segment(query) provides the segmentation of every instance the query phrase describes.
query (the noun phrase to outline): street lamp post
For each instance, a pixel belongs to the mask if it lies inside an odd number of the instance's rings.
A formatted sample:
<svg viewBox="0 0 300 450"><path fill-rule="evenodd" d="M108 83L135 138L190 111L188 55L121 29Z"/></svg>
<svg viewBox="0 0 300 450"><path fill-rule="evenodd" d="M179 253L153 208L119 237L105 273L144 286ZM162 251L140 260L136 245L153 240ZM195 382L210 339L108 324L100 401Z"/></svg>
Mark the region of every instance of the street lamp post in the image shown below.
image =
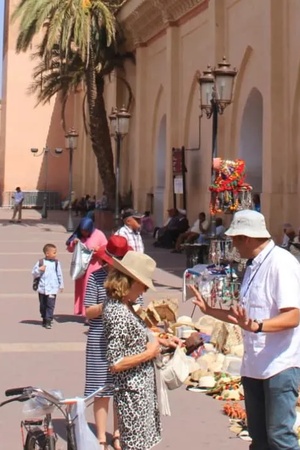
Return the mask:
<svg viewBox="0 0 300 450"><path fill-rule="evenodd" d="M41 217L46 219L48 215L47 208L48 192L48 156L49 154L53 156L58 156L62 153L62 149L60 148L56 148L53 153L53 151L49 148L46 146L39 154L38 148L31 148L30 150L33 155L33 156L38 157L44 155L45 155L45 169L44 167L45 173L45 180L42 210L41 213Z"/></svg>
<svg viewBox="0 0 300 450"><path fill-rule="evenodd" d="M109 117L110 125L110 135L115 139L116 143L116 158L115 171L116 181L115 204L115 224L116 228L119 225L120 217L119 197L120 193L120 162L121 142L124 137L128 134L129 128L129 123L131 115L124 106L120 110L113 108L112 112Z"/></svg>
<svg viewBox="0 0 300 450"><path fill-rule="evenodd" d="M73 152L77 147L77 142L78 134L74 128L72 128L65 136L65 143L66 147L69 151L69 187L68 216L67 231L69 232L73 232L74 230L73 220L72 213L72 200L73 178Z"/></svg>
<svg viewBox="0 0 300 450"><path fill-rule="evenodd" d="M218 116L220 114L222 114L227 106L232 103L233 97L233 92L234 80L237 74L237 69L231 69L231 65L227 61L225 56L217 68L208 67L198 79L200 87L200 103L201 111L205 112L208 119L212 117L212 161L211 178L213 183L214 172L213 167L213 160L217 155ZM213 237L216 233L215 217L211 216L211 234Z"/></svg>

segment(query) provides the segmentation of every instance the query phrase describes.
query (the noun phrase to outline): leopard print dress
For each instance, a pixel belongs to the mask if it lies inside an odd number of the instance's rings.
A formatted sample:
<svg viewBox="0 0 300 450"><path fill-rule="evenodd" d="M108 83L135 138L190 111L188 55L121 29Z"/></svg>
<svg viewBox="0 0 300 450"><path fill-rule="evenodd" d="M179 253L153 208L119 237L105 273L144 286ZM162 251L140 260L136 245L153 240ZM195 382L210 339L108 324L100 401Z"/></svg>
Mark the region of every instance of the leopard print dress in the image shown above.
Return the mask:
<svg viewBox="0 0 300 450"><path fill-rule="evenodd" d="M113 374L113 381L117 389L114 396L117 407L122 450L147 450L158 444L161 439L161 426L158 405L155 371L153 361L148 361L130 369ZM146 324L137 316L121 301L108 299L105 303L103 318L107 343L107 359L110 365L114 365L124 357L136 355L145 351L148 339Z"/></svg>

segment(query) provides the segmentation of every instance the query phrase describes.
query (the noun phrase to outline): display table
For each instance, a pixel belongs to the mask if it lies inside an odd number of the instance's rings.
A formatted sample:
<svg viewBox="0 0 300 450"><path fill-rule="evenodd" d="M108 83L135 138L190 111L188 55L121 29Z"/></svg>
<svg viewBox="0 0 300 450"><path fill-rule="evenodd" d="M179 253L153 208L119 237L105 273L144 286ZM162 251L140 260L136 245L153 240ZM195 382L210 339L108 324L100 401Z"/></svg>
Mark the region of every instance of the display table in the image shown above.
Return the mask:
<svg viewBox="0 0 300 450"><path fill-rule="evenodd" d="M240 281L234 269L228 265L226 266L218 267L213 265L199 264L191 268L187 268L183 275L183 303L194 296L192 290L187 286L191 285L195 285L205 300L214 308L217 303L222 309L222 304L230 306L235 302L239 302Z"/></svg>

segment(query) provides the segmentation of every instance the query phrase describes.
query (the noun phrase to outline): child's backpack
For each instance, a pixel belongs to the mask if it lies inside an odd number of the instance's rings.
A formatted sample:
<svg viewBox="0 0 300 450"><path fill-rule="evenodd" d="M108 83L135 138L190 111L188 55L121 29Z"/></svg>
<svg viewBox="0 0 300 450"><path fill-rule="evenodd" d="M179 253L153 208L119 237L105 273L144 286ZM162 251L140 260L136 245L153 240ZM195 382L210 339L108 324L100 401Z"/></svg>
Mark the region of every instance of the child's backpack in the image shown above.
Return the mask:
<svg viewBox="0 0 300 450"><path fill-rule="evenodd" d="M32 286L32 288L35 291L39 290L38 289L39 284L41 277L41 276L34 278ZM39 267L43 266L44 262L44 259L40 259L39 262ZM58 261L56 259L55 264L55 268L57 276L58 276L57 269L58 265Z"/></svg>

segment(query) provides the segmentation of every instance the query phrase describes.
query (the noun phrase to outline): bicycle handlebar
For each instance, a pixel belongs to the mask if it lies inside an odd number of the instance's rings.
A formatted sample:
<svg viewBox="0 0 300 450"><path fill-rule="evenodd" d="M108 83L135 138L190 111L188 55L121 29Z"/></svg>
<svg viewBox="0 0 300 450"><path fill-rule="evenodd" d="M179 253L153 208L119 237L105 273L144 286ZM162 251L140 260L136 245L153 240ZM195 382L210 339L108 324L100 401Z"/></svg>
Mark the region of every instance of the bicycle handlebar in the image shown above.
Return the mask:
<svg viewBox="0 0 300 450"><path fill-rule="evenodd" d="M0 407L1 407L7 404L15 401L24 402L28 400L29 399L28 395L21 395L17 397L15 397L0 403Z"/></svg>
<svg viewBox="0 0 300 450"><path fill-rule="evenodd" d="M24 392L26 390L32 388L29 386L26 387L12 388L5 391L5 395L8 396L22 395Z"/></svg>
<svg viewBox="0 0 300 450"><path fill-rule="evenodd" d="M23 401L30 398L39 397L43 398L47 400L51 403L57 406L67 405L72 404L77 402L78 398L70 398L62 399L57 397L43 389L30 386L26 386L28 387L13 388L6 390L5 393L6 396L16 396L14 395L20 396L10 401L18 400L16 401ZM114 385L107 385L107 386L100 388L94 392L90 395L84 398L84 400L86 403L93 399L98 393L107 391L108 390L114 390Z"/></svg>

